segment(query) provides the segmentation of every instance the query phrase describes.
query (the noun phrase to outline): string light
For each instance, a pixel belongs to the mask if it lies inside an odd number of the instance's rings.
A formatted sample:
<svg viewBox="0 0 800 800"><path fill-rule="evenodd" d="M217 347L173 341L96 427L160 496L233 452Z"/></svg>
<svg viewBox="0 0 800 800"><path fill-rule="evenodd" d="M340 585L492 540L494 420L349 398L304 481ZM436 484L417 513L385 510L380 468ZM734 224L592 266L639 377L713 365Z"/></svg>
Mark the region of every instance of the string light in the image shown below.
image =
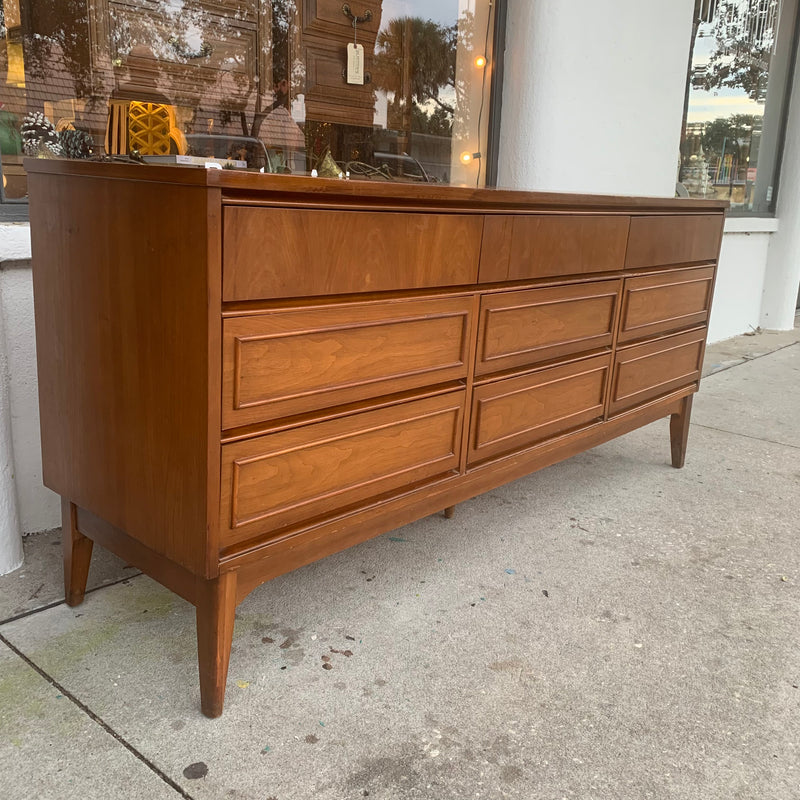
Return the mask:
<svg viewBox="0 0 800 800"><path fill-rule="evenodd" d="M487 63L487 58L482 55L478 55L474 60L474 64L476 67L481 69L485 67Z"/></svg>

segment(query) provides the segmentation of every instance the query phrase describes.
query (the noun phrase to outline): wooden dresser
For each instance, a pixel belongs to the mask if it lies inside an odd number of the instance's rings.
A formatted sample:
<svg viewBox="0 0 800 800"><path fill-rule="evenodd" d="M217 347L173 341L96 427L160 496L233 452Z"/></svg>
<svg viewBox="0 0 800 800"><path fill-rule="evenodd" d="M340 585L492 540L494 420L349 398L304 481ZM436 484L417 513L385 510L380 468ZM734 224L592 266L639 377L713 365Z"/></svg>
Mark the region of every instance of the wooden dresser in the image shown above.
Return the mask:
<svg viewBox="0 0 800 800"><path fill-rule="evenodd" d="M726 205L720 202L544 194L315 179L174 168L59 161L28 161L44 479L64 500L64 551L67 603L82 602L93 541L104 545L196 606L201 702L208 717L222 713L235 607L254 587L280 574L457 503L670 414L672 464L683 465L692 397L698 386Z"/></svg>

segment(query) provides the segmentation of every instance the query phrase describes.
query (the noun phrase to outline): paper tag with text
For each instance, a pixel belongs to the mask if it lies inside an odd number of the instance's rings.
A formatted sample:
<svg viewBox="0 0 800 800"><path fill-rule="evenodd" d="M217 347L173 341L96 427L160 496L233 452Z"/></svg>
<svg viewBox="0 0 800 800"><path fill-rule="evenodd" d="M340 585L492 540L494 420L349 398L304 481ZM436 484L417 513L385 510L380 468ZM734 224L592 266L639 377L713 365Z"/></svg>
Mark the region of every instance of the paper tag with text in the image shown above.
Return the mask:
<svg viewBox="0 0 800 800"><path fill-rule="evenodd" d="M357 45L352 43L348 43L347 48L347 84L364 85L364 49L362 45Z"/></svg>

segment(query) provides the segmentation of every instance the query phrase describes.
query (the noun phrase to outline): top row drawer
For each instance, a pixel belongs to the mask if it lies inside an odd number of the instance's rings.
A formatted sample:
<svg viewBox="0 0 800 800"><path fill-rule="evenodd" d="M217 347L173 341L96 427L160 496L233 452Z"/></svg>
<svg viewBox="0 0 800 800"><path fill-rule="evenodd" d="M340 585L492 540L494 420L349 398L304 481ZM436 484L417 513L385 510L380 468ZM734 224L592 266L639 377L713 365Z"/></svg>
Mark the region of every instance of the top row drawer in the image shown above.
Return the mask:
<svg viewBox="0 0 800 800"><path fill-rule="evenodd" d="M713 261L717 256L722 235L723 214L689 214L630 216L623 214L490 214L357 211L230 206L225 208L223 250L223 301L239 301L418 289L610 272L630 268L645 268Z"/></svg>
<svg viewBox="0 0 800 800"><path fill-rule="evenodd" d="M537 215L486 216L479 276L480 282L497 282L535 278L600 273L619 270L684 264L716 260L722 235L723 218L721 214L684 214L629 217L625 215L571 215L565 214Z"/></svg>
<svg viewBox="0 0 800 800"><path fill-rule="evenodd" d="M240 207L227 207L224 218L223 263L223 301L232 301L358 293L474 284L477 280L483 221L482 215L350 211Z"/></svg>

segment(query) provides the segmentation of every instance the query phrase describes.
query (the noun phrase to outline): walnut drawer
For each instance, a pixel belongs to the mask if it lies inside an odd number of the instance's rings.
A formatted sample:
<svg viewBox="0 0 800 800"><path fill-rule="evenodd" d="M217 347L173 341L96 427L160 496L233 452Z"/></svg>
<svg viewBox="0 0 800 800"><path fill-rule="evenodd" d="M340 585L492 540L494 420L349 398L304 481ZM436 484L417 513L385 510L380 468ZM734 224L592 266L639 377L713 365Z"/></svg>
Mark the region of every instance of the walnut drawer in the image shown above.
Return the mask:
<svg viewBox="0 0 800 800"><path fill-rule="evenodd" d="M342 304L302 309L279 309L256 315L228 318L223 321L223 350L222 421L225 428L296 414L466 377L472 334L472 298L466 295L453 297Z"/></svg>
<svg viewBox="0 0 800 800"><path fill-rule="evenodd" d="M492 457L531 446L561 433L603 419L604 401L611 361L611 354L583 359L544 369L532 373L475 387L471 418L468 464L473 465Z"/></svg>
<svg viewBox="0 0 800 800"><path fill-rule="evenodd" d="M483 226L483 215L268 208L227 206L224 211L223 266L223 301L232 301L342 294L472 284L476 283Z"/></svg>
<svg viewBox="0 0 800 800"><path fill-rule="evenodd" d="M724 218L722 214L676 214L633 217L630 224L630 231L625 262L625 266L631 268L648 267L704 261L716 261L722 237Z"/></svg>
<svg viewBox="0 0 800 800"><path fill-rule="evenodd" d="M485 295L481 301L476 368L476 374L481 375L504 369L530 365L539 362L597 348L610 347L612 342L617 302L621 281L616 279L559 287L518 291Z"/></svg>
<svg viewBox="0 0 800 800"><path fill-rule="evenodd" d="M221 540L224 547L361 504L377 496L450 473L456 474L459 467L465 389L439 395L232 443L222 447L221 494Z"/></svg>
<svg viewBox="0 0 800 800"><path fill-rule="evenodd" d="M691 269L673 270L652 275L626 279L624 283L620 330L618 338L619 343L695 326L707 321L711 304L714 276L713 266Z"/></svg>
<svg viewBox="0 0 800 800"><path fill-rule="evenodd" d="M480 282L499 281L593 273L623 269L630 217L623 215L533 214L529 215L486 215L480 270Z"/></svg>
<svg viewBox="0 0 800 800"><path fill-rule="evenodd" d="M609 407L609 413L615 414L667 393L696 383L700 377L706 337L706 327L664 337L653 341L621 348L616 352Z"/></svg>

